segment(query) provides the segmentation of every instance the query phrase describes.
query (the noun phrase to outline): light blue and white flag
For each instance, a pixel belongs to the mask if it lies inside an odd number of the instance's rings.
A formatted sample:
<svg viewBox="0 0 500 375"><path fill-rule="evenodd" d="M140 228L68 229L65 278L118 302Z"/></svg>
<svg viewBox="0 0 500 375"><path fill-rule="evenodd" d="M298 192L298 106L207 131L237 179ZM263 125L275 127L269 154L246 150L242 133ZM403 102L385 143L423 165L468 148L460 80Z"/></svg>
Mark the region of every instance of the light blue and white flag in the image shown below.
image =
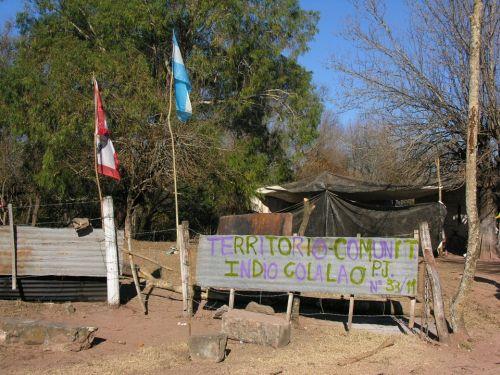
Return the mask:
<svg viewBox="0 0 500 375"><path fill-rule="evenodd" d="M173 42L172 65L174 80L175 94L177 115L180 121L186 122L192 116L192 108L189 96L191 90L191 86L187 71L183 61L180 49L174 31L173 34Z"/></svg>

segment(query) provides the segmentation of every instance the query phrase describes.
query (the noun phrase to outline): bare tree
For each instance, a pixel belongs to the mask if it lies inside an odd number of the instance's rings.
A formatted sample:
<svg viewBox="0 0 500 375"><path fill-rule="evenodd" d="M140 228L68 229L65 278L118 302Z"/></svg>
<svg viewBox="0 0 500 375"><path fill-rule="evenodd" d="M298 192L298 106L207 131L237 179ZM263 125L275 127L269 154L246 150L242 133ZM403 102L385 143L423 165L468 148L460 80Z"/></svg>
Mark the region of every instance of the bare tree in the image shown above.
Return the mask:
<svg viewBox="0 0 500 375"><path fill-rule="evenodd" d="M357 3L357 17L346 27L345 38L351 41L357 52L356 58L348 59L343 56L333 56L331 67L342 74L344 87L341 95L344 105L364 108L371 118L391 127L391 133L400 140L403 153L402 163L410 166L404 174L412 179L420 176L433 177L435 172L434 159L440 156L443 178L451 177L463 181L467 142L467 113L469 94L468 63L470 59L470 23L469 16L472 12L472 0L463 1L447 0L424 0L420 2L410 2L409 33L395 32L386 19L383 1L366 0L361 5ZM481 79L479 87L478 160L478 193L481 224L481 257L499 256L495 231L495 188L497 184L499 159L498 146L500 131L498 112L498 71L496 67L499 59L500 32L499 13L496 0L485 0L480 59Z"/></svg>
<svg viewBox="0 0 500 375"><path fill-rule="evenodd" d="M470 67L468 115L466 169L466 205L469 231L468 236L467 253L465 267L457 293L452 303L451 310L451 322L454 332L461 332L465 331L464 315L464 305L473 282L476 269L477 260L480 254L480 249L479 245L480 233L477 203L477 142L480 117L479 94L480 76L481 72L480 65L481 41L481 27L483 12L483 4L482 0L475 0L471 22L471 34L469 67Z"/></svg>
<svg viewBox="0 0 500 375"><path fill-rule="evenodd" d="M304 162L297 171L298 177L308 177L327 171L368 181L407 184L407 177L402 168L409 168L408 161L404 166L402 162L405 156L404 147L401 147L401 142L392 135L391 127L373 122L360 120L348 125L342 125L331 111L325 111L319 129L319 135L313 146L306 152Z"/></svg>
<svg viewBox="0 0 500 375"><path fill-rule="evenodd" d="M298 169L297 174L299 178L314 176L324 171L328 171L337 174L344 175L348 174L347 167L347 162L349 145L346 142L346 135L344 129L332 112L328 111L323 114L323 116L318 131L318 138L314 144L305 154L304 160Z"/></svg>

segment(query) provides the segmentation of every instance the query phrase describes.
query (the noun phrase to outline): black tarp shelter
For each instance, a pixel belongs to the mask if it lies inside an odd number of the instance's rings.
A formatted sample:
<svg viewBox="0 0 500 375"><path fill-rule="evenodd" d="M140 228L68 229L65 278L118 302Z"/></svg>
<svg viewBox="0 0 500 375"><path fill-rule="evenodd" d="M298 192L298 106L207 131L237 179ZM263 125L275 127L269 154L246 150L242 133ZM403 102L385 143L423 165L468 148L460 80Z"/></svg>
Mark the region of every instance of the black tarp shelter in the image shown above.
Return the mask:
<svg viewBox="0 0 500 375"><path fill-rule="evenodd" d="M293 232L297 233L304 215L304 197L315 207L310 216L305 232L305 236L355 236L359 234L363 236L378 236L411 237L421 221L428 221L434 248L438 245L441 239L441 232L446 213L446 209L444 205L438 202L417 204L395 205L398 202L416 199L437 194L438 186L434 185L422 186L417 186L382 184L366 182L325 172L317 176L286 184L265 187L258 190L260 197L260 211L275 212L291 212L293 216Z"/></svg>

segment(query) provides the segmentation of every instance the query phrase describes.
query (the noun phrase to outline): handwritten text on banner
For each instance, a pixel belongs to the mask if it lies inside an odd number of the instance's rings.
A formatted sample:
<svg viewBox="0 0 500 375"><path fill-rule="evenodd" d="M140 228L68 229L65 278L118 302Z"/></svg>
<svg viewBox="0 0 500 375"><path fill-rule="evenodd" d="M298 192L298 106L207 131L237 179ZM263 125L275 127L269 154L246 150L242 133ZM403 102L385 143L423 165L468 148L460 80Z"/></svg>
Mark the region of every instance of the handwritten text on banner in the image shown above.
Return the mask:
<svg viewBox="0 0 500 375"><path fill-rule="evenodd" d="M379 294L415 296L417 286L418 252L418 241L411 238L319 237L247 235L215 235L213 236L201 236L198 249L197 262L197 281L201 286L208 287L234 288L244 290L319 292L342 294Z"/></svg>

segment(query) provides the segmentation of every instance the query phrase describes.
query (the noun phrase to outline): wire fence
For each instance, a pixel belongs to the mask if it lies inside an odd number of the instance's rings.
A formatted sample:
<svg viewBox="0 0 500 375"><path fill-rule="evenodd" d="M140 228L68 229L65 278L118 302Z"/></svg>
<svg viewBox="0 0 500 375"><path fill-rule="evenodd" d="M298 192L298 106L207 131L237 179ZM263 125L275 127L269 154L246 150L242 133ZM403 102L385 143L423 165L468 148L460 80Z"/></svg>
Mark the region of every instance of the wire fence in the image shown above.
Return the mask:
<svg viewBox="0 0 500 375"><path fill-rule="evenodd" d="M54 203L45 204L41 204L21 205L20 206L12 205L13 209L18 209L33 208L37 207L39 208L48 207L52 207L70 205L81 205L99 203L101 202L98 200L76 200L74 201L70 201Z"/></svg>

